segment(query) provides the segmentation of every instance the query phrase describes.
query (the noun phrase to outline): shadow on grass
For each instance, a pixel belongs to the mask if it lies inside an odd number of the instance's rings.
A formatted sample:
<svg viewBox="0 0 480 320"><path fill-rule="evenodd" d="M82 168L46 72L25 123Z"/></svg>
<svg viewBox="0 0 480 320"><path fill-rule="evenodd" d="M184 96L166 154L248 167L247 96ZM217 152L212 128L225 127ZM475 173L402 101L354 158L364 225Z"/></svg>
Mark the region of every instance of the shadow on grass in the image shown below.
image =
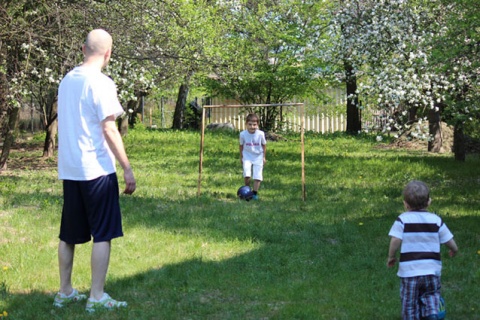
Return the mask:
<svg viewBox="0 0 480 320"><path fill-rule="evenodd" d="M162 232L172 232L194 238L200 235L215 242L245 241L254 245L252 250L224 259L217 260L202 256L201 250L195 251L195 257L173 264L167 264L123 278L109 279L106 290L114 297L127 300L129 305L128 309L89 315L84 310L84 303L73 304L61 310L52 308L53 294L34 291L0 295L3 301L0 305L9 312L9 319L283 319L399 319L400 303L398 296L398 281L394 270L385 268L385 257L388 244L387 233L397 213L390 213L353 217L356 198L347 203L318 202L311 206L299 201L296 212L291 211L292 199L265 200L251 203L236 201L227 202L204 197L168 204L159 208L157 199L122 197L126 228L141 226ZM479 275L471 270L479 270L475 252L463 253L453 261L442 251L445 260L444 293L453 319L480 319L473 308L480 291L475 284ZM470 227L480 225L479 216L465 216L448 219L448 225L456 235L458 243L468 243L469 248L475 248L473 238L478 240L478 233ZM463 295L465 286L470 288L469 295ZM130 252L130 255L142 256L142 252ZM143 212L133 211L135 207L141 207ZM161 242L151 246L163 246ZM329 192L334 195L334 187ZM461 266L458 271L455 265Z"/></svg>
<svg viewBox="0 0 480 320"><path fill-rule="evenodd" d="M301 202L299 154L272 142L269 146L269 161L265 169L266 179L262 185L260 202L246 202L236 200L235 193L239 185L226 180L225 174L236 174L231 168L240 168L236 144L225 150L207 146L206 171L202 196L198 198L189 196L179 199L166 194L150 197L141 191L132 197L121 197L125 229L125 239L129 239L129 230L172 234L182 238L224 244L238 242L251 249L222 258L202 254L202 248L193 247L191 256L176 263L166 263L158 256L158 267L139 271L130 276L109 278L106 289L112 296L129 302L128 309L91 315L86 314L83 302L59 310L52 307L53 293L30 290L10 293L7 287L0 295L0 308L9 311L8 319L275 319L400 319L399 282L394 269L385 268L389 228L401 210L401 190L407 181L414 178L424 180L433 186L434 207L467 208L473 215L456 216L454 212L440 212L457 239L462 253L451 261L444 250L444 296L452 319L480 319L476 303L480 295L478 251L479 231L477 172L469 171L447 158L428 158L385 152L383 159L376 154L350 156L354 149L340 149L334 154L313 143L306 152L307 202ZM31 183L27 178L9 181L9 203L35 204L41 207L59 203L61 198L35 188L23 193L14 190L17 183ZM178 162L166 159L144 167L190 175L198 166L190 159L176 155ZM123 260L140 259L150 247L163 247L169 243L153 243L147 239L145 248L134 246ZM178 183L184 188L196 189L196 181L184 181L180 178ZM149 184L142 185L141 179L150 179L148 172L140 174L139 188L150 188ZM59 214L47 216L48 223L59 224ZM468 194L446 191L459 184ZM214 177L213 172L222 172L221 178ZM154 152L147 157L161 158ZM181 150L184 154L191 153L192 149ZM290 179L290 175L298 175L298 180ZM37 214L33 209L25 214ZM56 252L52 252L52 259L56 259Z"/></svg>

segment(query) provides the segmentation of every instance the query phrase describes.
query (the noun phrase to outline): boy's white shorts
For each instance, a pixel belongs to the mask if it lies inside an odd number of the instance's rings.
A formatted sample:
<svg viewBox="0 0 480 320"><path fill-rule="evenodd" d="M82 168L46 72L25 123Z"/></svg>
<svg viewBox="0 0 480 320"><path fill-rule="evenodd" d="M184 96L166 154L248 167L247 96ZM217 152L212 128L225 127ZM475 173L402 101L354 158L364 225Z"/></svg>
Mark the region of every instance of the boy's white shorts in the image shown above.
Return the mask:
<svg viewBox="0 0 480 320"><path fill-rule="evenodd" d="M253 179L256 180L263 181L263 165L254 164L253 165L251 161L245 160L243 162L243 177L252 177L252 166L253 168Z"/></svg>

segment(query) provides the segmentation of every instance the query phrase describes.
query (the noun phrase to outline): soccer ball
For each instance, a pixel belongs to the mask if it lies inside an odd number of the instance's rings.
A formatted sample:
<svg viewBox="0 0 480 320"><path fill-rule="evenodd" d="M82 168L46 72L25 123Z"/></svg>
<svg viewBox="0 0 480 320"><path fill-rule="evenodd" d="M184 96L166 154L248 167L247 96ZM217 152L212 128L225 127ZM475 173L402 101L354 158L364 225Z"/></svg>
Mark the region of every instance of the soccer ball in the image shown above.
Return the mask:
<svg viewBox="0 0 480 320"><path fill-rule="evenodd" d="M239 188L237 192L237 195L240 199L248 201L252 199L253 195L253 194L250 187L246 186L243 186Z"/></svg>
<svg viewBox="0 0 480 320"><path fill-rule="evenodd" d="M439 308L438 319L445 319L446 313L445 302L443 298L444 297L440 297L440 304Z"/></svg>

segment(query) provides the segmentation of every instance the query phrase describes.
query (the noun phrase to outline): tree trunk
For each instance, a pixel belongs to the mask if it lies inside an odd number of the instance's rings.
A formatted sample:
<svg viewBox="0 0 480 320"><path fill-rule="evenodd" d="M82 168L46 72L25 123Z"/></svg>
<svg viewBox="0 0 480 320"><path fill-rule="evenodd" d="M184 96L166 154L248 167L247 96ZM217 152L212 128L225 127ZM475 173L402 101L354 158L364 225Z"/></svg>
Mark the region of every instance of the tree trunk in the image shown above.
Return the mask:
<svg viewBox="0 0 480 320"><path fill-rule="evenodd" d="M0 72L0 140L3 141L2 149L2 153L0 155L0 170L6 169L6 162L8 157L9 147L7 152L4 150L5 146L6 138L8 133L9 115L9 109L7 101L8 85L6 74L4 72ZM5 57L2 51L0 51L0 60L3 61ZM0 40L0 44L2 43Z"/></svg>
<svg viewBox="0 0 480 320"><path fill-rule="evenodd" d="M412 123L416 122L417 118L417 114L418 108L412 106L408 108L408 123Z"/></svg>
<svg viewBox="0 0 480 320"><path fill-rule="evenodd" d="M172 128L175 129L182 129L183 127L184 117L184 113L186 105L187 98L189 90L189 84L185 83L180 86L177 99L173 120L173 124Z"/></svg>
<svg viewBox="0 0 480 320"><path fill-rule="evenodd" d="M44 145L43 156L45 158L49 158L54 156L54 152L56 144L56 138L58 126L57 115L58 106L58 102L56 100L52 105L51 110L50 117L46 126L46 136Z"/></svg>
<svg viewBox="0 0 480 320"><path fill-rule="evenodd" d="M440 112L430 108L428 115L429 125L429 134L434 139L428 140L428 151L435 153L440 153L442 148L443 141L441 123Z"/></svg>
<svg viewBox="0 0 480 320"><path fill-rule="evenodd" d="M19 117L19 113L20 109L15 107L8 109L8 120L7 127L5 131L5 137L1 155L0 156L0 170L7 170L7 162L11 148L15 142L16 136L16 130L18 123Z"/></svg>
<svg viewBox="0 0 480 320"><path fill-rule="evenodd" d="M54 120L49 124L46 131L46 135L43 153L43 157L46 158L50 158L54 156L54 154L56 143L56 138L58 126L57 119Z"/></svg>
<svg viewBox="0 0 480 320"><path fill-rule="evenodd" d="M466 159L466 148L464 132L463 128L463 124L459 123L461 124L456 124L454 127L454 140L453 145L455 160L464 162Z"/></svg>
<svg viewBox="0 0 480 320"><path fill-rule="evenodd" d="M361 123L360 114L358 106L357 85L357 80L355 72L352 65L348 62L344 62L345 73L346 77L346 83L347 105L347 125L346 132L353 134L358 134L361 130Z"/></svg>
<svg viewBox="0 0 480 320"><path fill-rule="evenodd" d="M131 127L129 128L134 128L138 118L138 107L137 109L138 102L135 100L131 100L127 102L128 118L128 125ZM130 110L134 111L130 113Z"/></svg>
<svg viewBox="0 0 480 320"><path fill-rule="evenodd" d="M275 120L277 116L278 110L278 108L274 107L266 107L264 108L265 114L264 125L261 130L268 131L274 131L275 127ZM270 82L268 85L268 91L266 99L265 104L271 104L271 99L272 85ZM278 101L275 102L278 103Z"/></svg>
<svg viewBox="0 0 480 320"><path fill-rule="evenodd" d="M122 137L125 137L128 133L129 120L128 116L123 116L125 117L120 117L117 119L117 123L118 129Z"/></svg>

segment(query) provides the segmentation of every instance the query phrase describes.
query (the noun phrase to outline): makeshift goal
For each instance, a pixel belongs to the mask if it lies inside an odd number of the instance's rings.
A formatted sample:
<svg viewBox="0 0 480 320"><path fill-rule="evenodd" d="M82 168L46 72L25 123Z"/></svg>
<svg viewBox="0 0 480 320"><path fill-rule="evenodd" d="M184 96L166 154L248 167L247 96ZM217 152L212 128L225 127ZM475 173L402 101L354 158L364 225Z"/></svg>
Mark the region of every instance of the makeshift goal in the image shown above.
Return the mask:
<svg viewBox="0 0 480 320"><path fill-rule="evenodd" d="M305 120L304 109L304 103L286 103L284 104L261 104L239 105L204 105L202 109L202 115L201 136L200 143L199 166L199 172L197 190L197 196L200 196L201 192L201 186L203 166L203 155L204 151L206 112L207 109L220 108L238 108L269 107L300 107L300 124L301 146L300 159L301 157L301 174L302 194L302 198L305 202L306 198L305 181L305 161L304 138L304 124Z"/></svg>

